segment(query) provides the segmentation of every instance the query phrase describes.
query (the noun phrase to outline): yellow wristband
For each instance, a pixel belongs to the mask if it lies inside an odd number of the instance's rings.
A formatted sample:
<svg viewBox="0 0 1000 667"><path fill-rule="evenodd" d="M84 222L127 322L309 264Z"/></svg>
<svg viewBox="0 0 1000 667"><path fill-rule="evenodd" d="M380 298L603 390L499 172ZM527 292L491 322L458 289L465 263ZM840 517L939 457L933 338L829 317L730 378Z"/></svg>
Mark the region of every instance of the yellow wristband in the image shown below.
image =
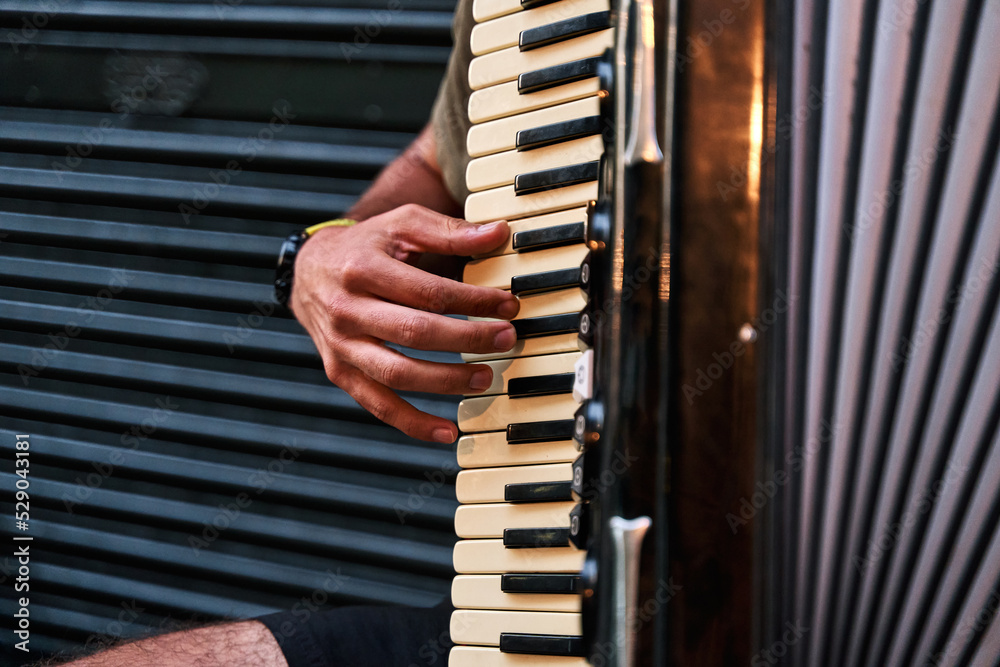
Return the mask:
<svg viewBox="0 0 1000 667"><path fill-rule="evenodd" d="M328 221L314 225L305 229L304 232L305 236L309 237L321 229L334 226L343 227L348 227L356 225L357 221L350 219L342 218Z"/></svg>

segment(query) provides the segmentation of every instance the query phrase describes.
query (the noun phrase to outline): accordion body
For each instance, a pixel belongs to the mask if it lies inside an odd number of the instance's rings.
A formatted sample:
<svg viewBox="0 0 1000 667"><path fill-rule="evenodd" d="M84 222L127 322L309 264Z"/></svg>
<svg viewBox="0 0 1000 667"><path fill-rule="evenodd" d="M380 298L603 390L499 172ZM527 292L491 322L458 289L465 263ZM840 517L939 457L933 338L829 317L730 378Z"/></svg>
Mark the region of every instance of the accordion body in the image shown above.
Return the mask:
<svg viewBox="0 0 1000 667"><path fill-rule="evenodd" d="M518 251L473 261L465 280L523 291L520 331L521 358L503 360L497 398L469 398L460 410L461 513L453 659L500 665L999 665L1000 661L1000 254L1000 7L997 2L666 0L600 3L494 3L500 14L483 16L478 27L522 21L498 79L488 50L474 60L475 133L507 123L511 138L472 158L467 216L476 221L508 218L514 231L550 241ZM510 94L519 111L483 112L485 101ZM500 491L476 497L485 468ZM471 529L478 511L491 528Z"/></svg>

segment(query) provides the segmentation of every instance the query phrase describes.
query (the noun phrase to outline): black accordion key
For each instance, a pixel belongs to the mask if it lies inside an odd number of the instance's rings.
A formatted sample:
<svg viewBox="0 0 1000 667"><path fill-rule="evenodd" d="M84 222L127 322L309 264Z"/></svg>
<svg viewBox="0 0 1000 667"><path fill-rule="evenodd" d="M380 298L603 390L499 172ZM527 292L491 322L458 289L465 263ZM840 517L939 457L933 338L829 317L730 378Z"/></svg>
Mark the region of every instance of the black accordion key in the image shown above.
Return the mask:
<svg viewBox="0 0 1000 667"><path fill-rule="evenodd" d="M575 378L575 373L557 374L511 378L508 382L508 395L512 398L568 393L572 392Z"/></svg>
<svg viewBox="0 0 1000 667"><path fill-rule="evenodd" d="M569 313L568 314L554 315L520 319L511 322L515 329L518 340L546 335L552 335L575 332L578 328L579 322L579 313Z"/></svg>
<svg viewBox="0 0 1000 667"><path fill-rule="evenodd" d="M501 633L499 647L501 652L540 655L583 657L583 642L581 636L542 635L514 633Z"/></svg>
<svg viewBox="0 0 1000 667"><path fill-rule="evenodd" d="M600 161L594 161L517 175L514 184L515 195L520 196L559 188L586 182L594 181L598 179L600 168Z"/></svg>
<svg viewBox="0 0 1000 667"><path fill-rule="evenodd" d="M568 419L564 420L555 420L539 422L508 424L506 438L508 444L527 444L540 442L568 440L573 438L575 423L575 419Z"/></svg>
<svg viewBox="0 0 1000 667"><path fill-rule="evenodd" d="M503 534L503 545L508 548L539 548L564 547L569 545L569 528L505 528Z"/></svg>
<svg viewBox="0 0 1000 667"><path fill-rule="evenodd" d="M567 501L572 500L572 483L568 480L558 482L532 482L505 484L504 502L544 502Z"/></svg>
<svg viewBox="0 0 1000 667"><path fill-rule="evenodd" d="M596 56L520 74L518 78L518 91L522 94L527 94L597 76L600 57Z"/></svg>
<svg viewBox="0 0 1000 667"><path fill-rule="evenodd" d="M519 37L519 50L525 51L550 45L565 40L582 36L605 29L610 28L610 11L602 11L583 15L522 31Z"/></svg>
<svg viewBox="0 0 1000 667"><path fill-rule="evenodd" d="M572 574L503 574L501 578L501 592L512 593L575 594L578 590L580 576Z"/></svg>
<svg viewBox="0 0 1000 667"><path fill-rule="evenodd" d="M531 9L553 3L558 0L521 0L520 4L521 4L522 9L526 10Z"/></svg>
<svg viewBox="0 0 1000 667"><path fill-rule="evenodd" d="M574 268L562 269L518 276L513 277L511 281L511 293L518 296L571 287L580 286L581 270L578 266Z"/></svg>
<svg viewBox="0 0 1000 667"><path fill-rule="evenodd" d="M512 241L512 248L518 252L531 252L585 241L585 222L580 222L553 226L544 228L515 232Z"/></svg>
<svg viewBox="0 0 1000 667"><path fill-rule="evenodd" d="M603 121L601 116L589 116L518 131L515 138L515 146L518 151L526 151L602 133L603 127Z"/></svg>

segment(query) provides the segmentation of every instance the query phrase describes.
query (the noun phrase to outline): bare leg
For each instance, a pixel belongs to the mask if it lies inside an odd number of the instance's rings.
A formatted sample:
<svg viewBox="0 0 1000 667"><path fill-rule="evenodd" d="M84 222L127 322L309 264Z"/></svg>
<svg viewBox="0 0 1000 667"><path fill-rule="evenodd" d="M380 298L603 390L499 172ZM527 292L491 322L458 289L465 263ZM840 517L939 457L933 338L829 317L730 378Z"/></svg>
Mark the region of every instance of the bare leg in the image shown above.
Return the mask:
<svg viewBox="0 0 1000 667"><path fill-rule="evenodd" d="M182 631L148 638L115 647L103 652L67 663L65 667L136 667L140 666L171 667L245 667L251 665L255 667L288 667L282 652L270 631L262 624L256 621L247 621Z"/></svg>

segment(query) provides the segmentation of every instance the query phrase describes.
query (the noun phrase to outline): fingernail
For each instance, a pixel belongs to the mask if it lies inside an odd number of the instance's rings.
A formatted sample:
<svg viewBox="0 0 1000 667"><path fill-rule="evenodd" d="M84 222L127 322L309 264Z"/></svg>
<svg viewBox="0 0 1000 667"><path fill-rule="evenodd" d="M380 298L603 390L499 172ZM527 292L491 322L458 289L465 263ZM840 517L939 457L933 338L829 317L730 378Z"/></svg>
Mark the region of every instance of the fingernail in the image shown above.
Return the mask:
<svg viewBox="0 0 1000 667"><path fill-rule="evenodd" d="M512 326L508 326L502 330L495 336L494 343L495 349L499 351L506 351L511 349L514 345L516 341L516 334Z"/></svg>
<svg viewBox="0 0 1000 667"><path fill-rule="evenodd" d="M492 383L492 371L489 369L484 369L475 372L471 377L469 383L470 388L475 391L482 391L488 388Z"/></svg>
<svg viewBox="0 0 1000 667"><path fill-rule="evenodd" d="M434 440L440 443L449 444L454 442L456 436L451 428L438 428L433 431L432 436Z"/></svg>
<svg viewBox="0 0 1000 667"><path fill-rule="evenodd" d="M512 319L519 311L519 302L515 299L511 299L505 301L498 306L497 313L502 319Z"/></svg>
<svg viewBox="0 0 1000 667"><path fill-rule="evenodd" d="M506 223L503 221L496 221L491 223L478 225L476 233L482 234L486 234L491 232L497 229L501 225Z"/></svg>

